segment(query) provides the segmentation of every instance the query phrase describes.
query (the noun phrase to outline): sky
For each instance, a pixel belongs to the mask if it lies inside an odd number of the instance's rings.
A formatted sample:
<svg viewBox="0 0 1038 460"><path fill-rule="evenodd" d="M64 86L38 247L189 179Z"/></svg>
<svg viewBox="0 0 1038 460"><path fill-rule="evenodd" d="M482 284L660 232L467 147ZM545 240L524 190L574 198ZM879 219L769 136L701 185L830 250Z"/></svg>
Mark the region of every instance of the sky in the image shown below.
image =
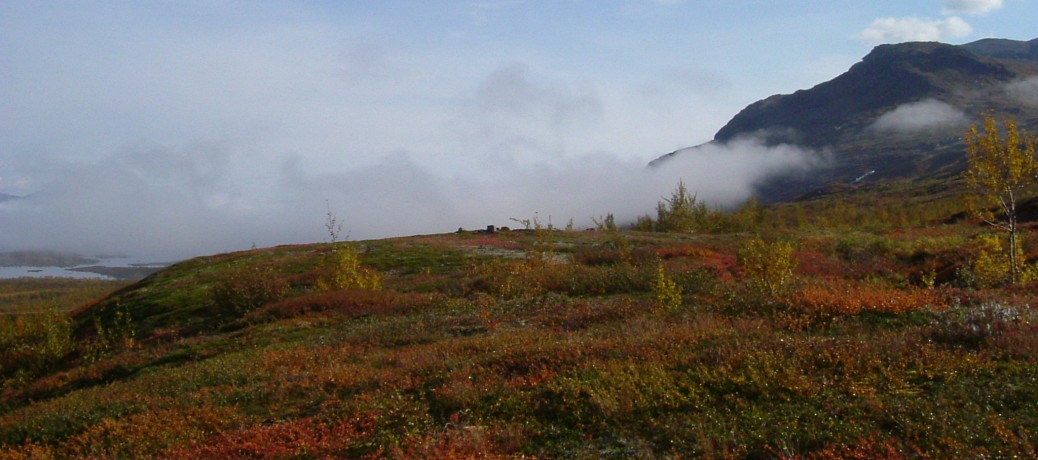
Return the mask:
<svg viewBox="0 0 1038 460"><path fill-rule="evenodd" d="M329 240L324 224L330 211L343 225L343 233L356 240L511 225L534 216L557 225L589 226L592 218L613 212L622 221L648 213L682 181L702 199L721 207L747 199L755 183L773 173L812 170L822 156L793 146L767 148L751 141L705 149L701 154L649 171L644 165L662 154L707 142L740 109L759 99L811 87L841 74L878 44L933 40L956 44L992 37L1028 40L1037 38L1038 0L811 1L807 0L612 0L326 1L202 0L52 1L0 2L0 193L26 197L0 203L0 251L35 249L74 250L88 255L118 253L170 260L253 247Z"/></svg>

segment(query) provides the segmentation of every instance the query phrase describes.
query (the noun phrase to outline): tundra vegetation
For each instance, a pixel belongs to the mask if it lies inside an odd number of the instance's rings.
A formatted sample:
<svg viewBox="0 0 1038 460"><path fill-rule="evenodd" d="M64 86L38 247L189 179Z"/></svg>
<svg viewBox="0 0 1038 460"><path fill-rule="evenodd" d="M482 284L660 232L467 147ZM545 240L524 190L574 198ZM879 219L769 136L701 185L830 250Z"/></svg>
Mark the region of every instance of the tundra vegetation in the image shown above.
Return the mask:
<svg viewBox="0 0 1038 460"><path fill-rule="evenodd" d="M946 183L885 181L794 203L764 206L753 201L731 211L703 207L683 184L632 229L622 230L607 213L596 231L560 230L530 218L524 230L443 234L357 242L337 241L338 223L329 218L332 242L261 249L189 259L131 285L55 280L2 282L0 329L0 458L678 458L1005 458L1038 456L1038 312L1038 281L1013 275L1004 237L968 213L966 179ZM1035 221L1016 220L1018 271L1033 270Z"/></svg>

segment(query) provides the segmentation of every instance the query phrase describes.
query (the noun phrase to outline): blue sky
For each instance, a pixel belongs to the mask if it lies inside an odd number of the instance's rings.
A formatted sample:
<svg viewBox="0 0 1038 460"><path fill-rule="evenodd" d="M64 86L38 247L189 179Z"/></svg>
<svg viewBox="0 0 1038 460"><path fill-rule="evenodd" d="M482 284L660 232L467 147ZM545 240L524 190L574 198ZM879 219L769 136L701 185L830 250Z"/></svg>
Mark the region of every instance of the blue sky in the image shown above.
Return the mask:
<svg viewBox="0 0 1038 460"><path fill-rule="evenodd" d="M474 228L536 213L584 222L597 213L612 212L629 217L646 211L681 178L715 202L744 200L751 182L781 159L802 168L797 156L724 157L632 183L623 180L660 154L705 142L744 106L767 96L807 88L838 75L880 43L921 40L963 43L987 37L1036 39L1037 0L942 0L908 2L680 0L552 1L207 1L2 2L0 15L0 191L33 198L0 206L0 250L47 246L57 241L82 250L114 250L130 241L140 241L125 250L179 256L266 244L320 240L326 207L341 215L357 238ZM737 165L766 163L769 168L733 168L723 180L707 172L721 161Z"/></svg>

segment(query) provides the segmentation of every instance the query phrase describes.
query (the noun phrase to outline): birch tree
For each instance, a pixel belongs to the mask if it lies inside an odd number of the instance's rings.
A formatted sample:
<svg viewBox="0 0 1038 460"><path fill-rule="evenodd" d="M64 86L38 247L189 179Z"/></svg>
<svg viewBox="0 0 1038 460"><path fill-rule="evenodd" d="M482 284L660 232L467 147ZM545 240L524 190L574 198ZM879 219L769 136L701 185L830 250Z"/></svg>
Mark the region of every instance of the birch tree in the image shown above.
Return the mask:
<svg viewBox="0 0 1038 460"><path fill-rule="evenodd" d="M968 166L963 174L968 186L967 206L971 214L995 228L1008 233L1009 237L1008 251L1011 281L1015 283L1021 279L1022 253L1020 249L1017 206L1032 185L1038 182L1038 160L1036 156L1036 141L1034 137L1020 130L1016 122L1010 119L1003 120L1001 130L993 115L984 115L983 130L976 125L972 126L966 135Z"/></svg>

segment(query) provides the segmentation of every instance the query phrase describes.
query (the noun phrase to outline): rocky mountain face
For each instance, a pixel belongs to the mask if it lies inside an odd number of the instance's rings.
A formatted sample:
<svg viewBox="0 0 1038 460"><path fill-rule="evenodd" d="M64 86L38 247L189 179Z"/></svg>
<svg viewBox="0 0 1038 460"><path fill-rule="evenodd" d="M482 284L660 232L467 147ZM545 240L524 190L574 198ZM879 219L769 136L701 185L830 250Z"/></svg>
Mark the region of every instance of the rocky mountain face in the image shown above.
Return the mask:
<svg viewBox="0 0 1038 460"><path fill-rule="evenodd" d="M743 137L755 138L768 145L793 144L807 148L827 158L827 165L807 177L778 177L759 185L761 195L774 200L790 199L827 184L852 182L870 172L867 179L955 176L965 165L963 133L987 111L998 117L1011 117L1033 134L1038 126L1038 39L1025 42L1001 39L986 39L959 46L932 42L917 42L878 46L842 75L809 89L783 95L775 95L749 105L718 131L712 143L727 143ZM677 155L695 155L696 146L667 154L651 162L656 167Z"/></svg>

